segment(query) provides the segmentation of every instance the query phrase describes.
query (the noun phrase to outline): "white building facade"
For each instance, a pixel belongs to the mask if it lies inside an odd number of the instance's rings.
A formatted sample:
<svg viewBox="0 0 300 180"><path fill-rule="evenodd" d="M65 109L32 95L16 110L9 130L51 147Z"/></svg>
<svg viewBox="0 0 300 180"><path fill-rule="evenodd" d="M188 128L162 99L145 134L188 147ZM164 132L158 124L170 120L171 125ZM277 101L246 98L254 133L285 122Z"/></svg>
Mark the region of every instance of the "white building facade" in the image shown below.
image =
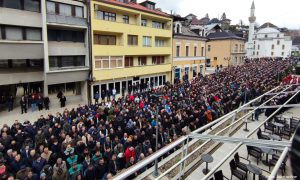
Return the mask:
<svg viewBox="0 0 300 180"><path fill-rule="evenodd" d="M278 30L274 28L269 27L258 30L254 35L253 42L253 49L251 57L257 58L266 57L288 57L291 55L292 47L292 41L290 37L286 36Z"/></svg>
<svg viewBox="0 0 300 180"><path fill-rule="evenodd" d="M247 50L247 57L250 58L274 57L287 57L291 56L292 46L292 42L291 37L287 36L280 32L277 28L268 26L255 30L254 26L256 21L255 12L255 6L253 1L251 8L251 11L249 19L250 24L249 27L249 32L247 46L246 44Z"/></svg>

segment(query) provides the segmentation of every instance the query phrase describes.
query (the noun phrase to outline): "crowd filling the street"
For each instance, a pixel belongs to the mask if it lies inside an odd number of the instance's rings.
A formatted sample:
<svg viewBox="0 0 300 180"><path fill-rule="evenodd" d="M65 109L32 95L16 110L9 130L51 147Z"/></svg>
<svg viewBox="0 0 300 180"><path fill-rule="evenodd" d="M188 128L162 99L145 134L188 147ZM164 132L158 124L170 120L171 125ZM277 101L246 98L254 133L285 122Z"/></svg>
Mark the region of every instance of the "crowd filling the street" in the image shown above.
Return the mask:
<svg viewBox="0 0 300 180"><path fill-rule="evenodd" d="M154 153L156 148L156 129L158 125L158 150L179 138L230 112L253 99L286 82L289 74L296 61L292 59L262 59L247 60L244 65L218 69L214 74L205 76L199 75L191 81L185 78L173 84L167 82L164 86L156 88L135 88L127 96L99 99L99 95L94 97L96 103L88 105L83 105L54 114L42 115L36 120L30 119L21 124L17 119L11 127L5 124L1 127L0 148L0 179L51 179L55 180L78 179L94 180L105 179L111 179L119 172L134 165ZM49 97L42 100L42 95L37 95L38 110L44 108L49 109ZM22 113L27 112L28 98L23 96L20 102ZM289 98L291 94L288 93L270 102L269 105L277 105L283 102L281 98ZM63 94L57 94L63 108L67 99ZM150 165L133 174L130 178L134 178L152 165ZM2 120L11 121L3 116ZM267 110L268 115L272 110Z"/></svg>

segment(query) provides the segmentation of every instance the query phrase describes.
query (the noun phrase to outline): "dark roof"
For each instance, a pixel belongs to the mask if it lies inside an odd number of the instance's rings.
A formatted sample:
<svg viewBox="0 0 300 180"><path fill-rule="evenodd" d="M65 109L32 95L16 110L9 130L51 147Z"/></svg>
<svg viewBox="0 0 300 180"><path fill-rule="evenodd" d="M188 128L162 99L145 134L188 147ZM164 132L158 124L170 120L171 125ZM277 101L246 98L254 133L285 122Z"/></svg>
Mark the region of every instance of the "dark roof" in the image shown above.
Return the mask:
<svg viewBox="0 0 300 180"><path fill-rule="evenodd" d="M192 31L187 27L186 26L182 26L181 31L183 32L181 33L174 34L176 35L191 36L195 37L199 37L199 35Z"/></svg>
<svg viewBox="0 0 300 180"><path fill-rule="evenodd" d="M300 45L300 37L297 37L293 40L292 44L295 45Z"/></svg>
<svg viewBox="0 0 300 180"><path fill-rule="evenodd" d="M267 22L265 23L258 28L260 29L268 27L275 28L277 29L278 27L273 24L269 22Z"/></svg>
<svg viewBox="0 0 300 180"><path fill-rule="evenodd" d="M209 24L220 23L220 20L216 18L211 19L208 23Z"/></svg>
<svg viewBox="0 0 300 180"><path fill-rule="evenodd" d="M245 39L238 36L231 32L228 32L224 31L222 32L218 32L209 34L207 37L208 39L213 40L228 39L232 39L245 40Z"/></svg>

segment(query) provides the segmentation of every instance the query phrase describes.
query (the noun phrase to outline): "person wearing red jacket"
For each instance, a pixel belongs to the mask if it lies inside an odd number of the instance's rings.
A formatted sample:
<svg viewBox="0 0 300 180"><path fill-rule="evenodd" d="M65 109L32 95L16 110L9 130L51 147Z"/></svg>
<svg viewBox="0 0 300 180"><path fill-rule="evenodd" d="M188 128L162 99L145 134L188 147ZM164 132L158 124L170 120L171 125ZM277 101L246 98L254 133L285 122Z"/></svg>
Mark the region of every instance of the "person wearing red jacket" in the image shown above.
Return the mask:
<svg viewBox="0 0 300 180"><path fill-rule="evenodd" d="M129 147L125 150L125 155L126 163L128 163L131 157L134 157L135 160L136 156L136 152L134 148L134 147L131 146Z"/></svg>

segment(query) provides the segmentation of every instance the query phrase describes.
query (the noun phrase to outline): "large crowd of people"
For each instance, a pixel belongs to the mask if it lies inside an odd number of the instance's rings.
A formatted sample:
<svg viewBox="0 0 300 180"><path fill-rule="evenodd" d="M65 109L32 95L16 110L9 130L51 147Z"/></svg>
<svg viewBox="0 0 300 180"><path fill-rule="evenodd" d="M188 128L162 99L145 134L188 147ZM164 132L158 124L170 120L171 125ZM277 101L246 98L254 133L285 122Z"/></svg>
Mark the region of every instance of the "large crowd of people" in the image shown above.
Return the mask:
<svg viewBox="0 0 300 180"><path fill-rule="evenodd" d="M290 60L278 60L262 59L248 61L244 65L223 69L219 72L208 76L200 76L191 81L186 80L172 85L168 83L163 87L132 93L124 97L105 102L106 98L98 103L87 105L81 105L73 109L65 109L62 113L50 114L46 116L42 116L35 122L27 121L23 123L16 121L11 127L5 125L1 128L0 147L0 178L5 179L12 179L16 178L29 180L42 179L64 180L69 179L74 180L84 179L89 180L110 179L120 171L133 165L154 153L157 125L159 130L158 137L158 149L174 141L179 137L193 131L235 109L241 105L279 85L279 80L294 63ZM148 168L147 167L132 175L131 179Z"/></svg>

